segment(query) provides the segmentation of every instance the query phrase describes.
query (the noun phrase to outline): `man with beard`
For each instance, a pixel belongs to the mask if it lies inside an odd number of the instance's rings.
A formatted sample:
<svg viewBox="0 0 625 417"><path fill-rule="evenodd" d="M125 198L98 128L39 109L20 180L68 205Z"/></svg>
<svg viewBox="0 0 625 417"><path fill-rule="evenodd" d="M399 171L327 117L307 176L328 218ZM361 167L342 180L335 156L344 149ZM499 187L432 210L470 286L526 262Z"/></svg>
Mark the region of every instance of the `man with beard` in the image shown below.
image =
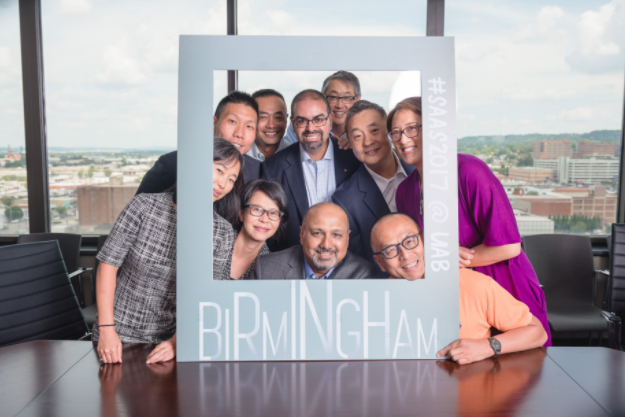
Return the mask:
<svg viewBox="0 0 625 417"><path fill-rule="evenodd" d="M285 190L288 200L289 218L287 224L287 237L279 241L268 241L269 246L272 251L282 250L298 244L300 240L300 228L304 214L312 205L329 201L336 188L348 179L361 164L351 151L340 150L337 141L329 137L332 124L332 114L326 97L318 91L310 89L302 91L295 96L291 105L291 119L299 144L290 146L274 155L262 164L263 178L277 180Z"/></svg>
<svg viewBox="0 0 625 417"><path fill-rule="evenodd" d="M260 162L246 154L251 148L255 138L259 112L257 103L249 94L238 91L233 91L222 99L217 106L213 119L214 123L214 136L222 137L233 144L243 154L244 162L242 169L245 183L260 178ZM147 193L158 193L163 192L177 183L177 150L161 156L154 165L145 175L138 189L136 194Z"/></svg>
<svg viewBox="0 0 625 417"><path fill-rule="evenodd" d="M312 280L341 279L362 279L375 277L376 271L372 264L359 257L348 252L349 232L347 215L341 207L333 203L326 202L313 205L306 213L300 231L300 245L292 247L283 251L258 257L253 278L266 280L275 279L289 280L300 279Z"/></svg>

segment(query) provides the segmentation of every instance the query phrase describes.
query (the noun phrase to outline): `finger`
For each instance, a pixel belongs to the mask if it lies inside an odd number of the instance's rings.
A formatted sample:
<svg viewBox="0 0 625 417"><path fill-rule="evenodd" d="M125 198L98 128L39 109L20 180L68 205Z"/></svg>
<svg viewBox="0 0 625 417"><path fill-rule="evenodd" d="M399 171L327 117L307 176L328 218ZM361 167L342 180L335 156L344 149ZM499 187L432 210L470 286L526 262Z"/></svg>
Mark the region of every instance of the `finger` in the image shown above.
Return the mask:
<svg viewBox="0 0 625 417"><path fill-rule="evenodd" d="M149 359L158 353L162 348L162 346L161 345L157 345L150 353L147 358Z"/></svg>
<svg viewBox="0 0 625 417"><path fill-rule="evenodd" d="M449 350L451 349L453 342L452 343L448 345L442 349L437 353L437 357L441 357L446 355Z"/></svg>
<svg viewBox="0 0 625 417"><path fill-rule="evenodd" d="M164 361L165 359L168 355L168 353L171 354L171 351L168 349L162 349L156 354L151 358L149 360L147 363L155 363Z"/></svg>
<svg viewBox="0 0 625 417"><path fill-rule="evenodd" d="M117 346L116 351L116 361L117 363L121 363L122 361L122 348L121 344Z"/></svg>

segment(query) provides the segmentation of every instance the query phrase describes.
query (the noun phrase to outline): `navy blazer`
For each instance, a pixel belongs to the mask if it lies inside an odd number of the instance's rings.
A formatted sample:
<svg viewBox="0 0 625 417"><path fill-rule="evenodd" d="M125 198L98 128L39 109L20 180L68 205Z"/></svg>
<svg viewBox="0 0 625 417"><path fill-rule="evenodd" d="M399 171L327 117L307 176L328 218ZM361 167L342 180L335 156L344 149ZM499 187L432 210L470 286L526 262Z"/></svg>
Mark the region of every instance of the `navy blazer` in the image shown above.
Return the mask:
<svg viewBox="0 0 625 417"><path fill-rule="evenodd" d="M287 196L289 216L287 223L287 237L279 241L274 239L267 242L272 252L286 249L300 244L300 228L303 217L309 207L306 185L300 155L299 141L289 146L266 160L262 164L261 172L264 179L273 179L281 184ZM340 150L336 140L330 139L334 152L335 181L337 187L349 179L361 164L351 150Z"/></svg>
<svg viewBox="0 0 625 417"><path fill-rule="evenodd" d="M383 216L390 213L388 206L380 190L363 163L352 177L338 188L332 196L332 201L342 207L347 212L350 227L349 244L348 250L362 258L375 264L379 278L388 278L388 274L384 273L375 262L370 242L370 231L377 220ZM416 168L399 160L408 175Z"/></svg>
<svg viewBox="0 0 625 417"><path fill-rule="evenodd" d="M177 150L163 155L159 158L155 164L145 175L136 193L137 195L143 193L160 193L172 187L177 182ZM260 173L261 166L260 162L248 155L243 154L244 162L243 171L245 183L260 178Z"/></svg>

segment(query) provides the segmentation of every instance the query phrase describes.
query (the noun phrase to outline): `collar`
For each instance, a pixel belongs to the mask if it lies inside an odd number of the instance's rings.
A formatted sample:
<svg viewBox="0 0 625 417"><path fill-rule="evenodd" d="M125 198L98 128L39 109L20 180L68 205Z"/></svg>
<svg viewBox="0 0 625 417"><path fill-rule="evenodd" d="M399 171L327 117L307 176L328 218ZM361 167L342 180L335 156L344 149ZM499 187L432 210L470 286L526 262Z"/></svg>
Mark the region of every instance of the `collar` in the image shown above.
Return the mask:
<svg viewBox="0 0 625 417"><path fill-rule="evenodd" d="M395 159L397 166L397 170L395 174L391 178L387 179L376 173L372 170L365 164L363 164L376 183L380 182L385 184L391 181L399 175L403 175L404 179L407 175L398 157L393 150L390 151Z"/></svg>
<svg viewBox="0 0 625 417"><path fill-rule="evenodd" d="M314 275L314 272L312 271L304 256L304 269L305 275L304 279L308 280L311 275ZM329 278L335 268L331 268L326 274L321 277L317 277L317 279L321 280L325 280Z"/></svg>
<svg viewBox="0 0 625 417"><path fill-rule="evenodd" d="M326 152L323 157L322 160L326 160L333 161L334 159L334 155L333 144L331 140L332 139L328 139L328 146ZM312 160L303 146L299 142L300 152L300 156L301 162L306 162L311 161L312 163Z"/></svg>
<svg viewBox="0 0 625 417"><path fill-rule="evenodd" d="M265 157L259 149L255 141L252 145L252 146L248 152L246 154L251 157L261 162L265 162ZM290 143L286 141L287 140L283 137L280 141L276 153L282 150L290 145Z"/></svg>

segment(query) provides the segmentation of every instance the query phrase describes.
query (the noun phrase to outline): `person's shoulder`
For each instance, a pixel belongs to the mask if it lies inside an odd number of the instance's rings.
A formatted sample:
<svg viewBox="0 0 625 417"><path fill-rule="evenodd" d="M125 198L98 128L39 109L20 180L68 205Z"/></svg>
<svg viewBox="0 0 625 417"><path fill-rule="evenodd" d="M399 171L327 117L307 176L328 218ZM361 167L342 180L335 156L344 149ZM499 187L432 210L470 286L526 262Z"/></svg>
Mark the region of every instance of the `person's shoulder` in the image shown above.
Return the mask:
<svg viewBox="0 0 625 417"><path fill-rule="evenodd" d="M353 193L355 189L358 189L358 185L359 169L352 176L336 188L336 189L332 196L333 201L335 198L340 201L345 203L349 203L349 196ZM363 167L364 170L364 164Z"/></svg>
<svg viewBox="0 0 625 417"><path fill-rule="evenodd" d="M294 155L299 156L299 143L296 142L290 145L279 152L277 152L269 158L262 163L265 168L265 170L269 170L281 168L285 163L286 160Z"/></svg>
<svg viewBox="0 0 625 417"><path fill-rule="evenodd" d="M477 178L485 176L494 176L491 170L485 162L473 155L464 154L458 153L458 176L462 178L465 177L470 177Z"/></svg>
<svg viewBox="0 0 625 417"><path fill-rule="evenodd" d="M343 264L348 267L352 267L353 269L365 271L373 268L372 263L361 257L353 253L348 250L346 255L343 261Z"/></svg>
<svg viewBox="0 0 625 417"><path fill-rule="evenodd" d="M272 264L277 265L281 268L287 267L286 261L294 258L300 255L301 250L299 245L276 252L270 252L263 254L258 257L258 262L260 262L264 265Z"/></svg>
<svg viewBox="0 0 625 417"><path fill-rule="evenodd" d="M161 155L158 159L157 162L168 165L177 163L177 150Z"/></svg>
<svg viewBox="0 0 625 417"><path fill-rule="evenodd" d="M247 154L243 154L243 156L245 163L248 163L254 166L258 166L262 163L260 161L255 158L251 156L246 153Z"/></svg>

